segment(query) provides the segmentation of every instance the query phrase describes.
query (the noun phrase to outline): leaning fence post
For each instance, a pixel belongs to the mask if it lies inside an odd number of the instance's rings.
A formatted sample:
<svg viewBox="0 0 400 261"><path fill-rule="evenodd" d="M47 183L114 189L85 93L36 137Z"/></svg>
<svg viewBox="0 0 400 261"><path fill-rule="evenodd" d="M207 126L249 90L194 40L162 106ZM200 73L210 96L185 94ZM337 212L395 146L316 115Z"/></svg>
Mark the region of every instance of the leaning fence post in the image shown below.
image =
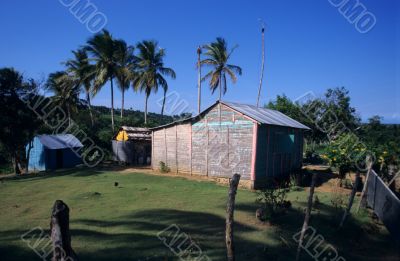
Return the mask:
<svg viewBox="0 0 400 261"><path fill-rule="evenodd" d="M341 221L339 227L340 228L342 227L346 219L350 212L351 208L352 207L355 195L360 182L360 173L357 171L355 178L355 183L353 184L353 188L350 196L348 205L344 213Z"/></svg>
<svg viewBox="0 0 400 261"><path fill-rule="evenodd" d="M72 261L76 261L77 257L71 246L71 238L69 228L69 208L64 202L60 200L56 200L54 204L52 212L50 225L52 245L53 247L53 256L52 261L66 261L64 260Z"/></svg>
<svg viewBox="0 0 400 261"><path fill-rule="evenodd" d="M304 236L306 231L308 227L310 217L312 208L315 185L317 177L317 173L314 173L312 177L312 183L311 181L310 191L308 199L307 209L306 210L305 217L304 221L299 240L299 244L297 250L296 261L300 260L301 248L302 248Z"/></svg>
<svg viewBox="0 0 400 261"><path fill-rule="evenodd" d="M372 167L373 162L372 161L370 156L368 156L366 157L367 171L366 178L364 182L363 190L362 190L359 203L357 209L357 213L359 212L361 205L364 205L365 203L365 195L367 188L367 186L369 179L370 174Z"/></svg>
<svg viewBox="0 0 400 261"><path fill-rule="evenodd" d="M227 205L226 226L226 238L227 256L227 260L230 261L234 261L235 259L234 248L233 236L234 214L235 197L240 179L240 175L238 174L234 174L232 179L230 181L230 185Z"/></svg>

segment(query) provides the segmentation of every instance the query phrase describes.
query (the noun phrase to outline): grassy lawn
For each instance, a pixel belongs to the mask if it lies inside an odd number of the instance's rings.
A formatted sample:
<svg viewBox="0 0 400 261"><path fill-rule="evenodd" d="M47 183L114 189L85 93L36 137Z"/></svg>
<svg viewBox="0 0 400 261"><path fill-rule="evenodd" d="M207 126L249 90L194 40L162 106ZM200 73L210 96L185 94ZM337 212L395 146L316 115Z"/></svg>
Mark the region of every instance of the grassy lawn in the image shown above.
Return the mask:
<svg viewBox="0 0 400 261"><path fill-rule="evenodd" d="M0 182L0 260L40 260L35 254L20 238L22 234L35 227L43 227L48 231L52 204L58 198L67 203L70 208L70 224L73 248L81 260L179 260L157 237L157 233L172 224L176 224L181 230L189 235L212 260L225 260L224 232L225 224L225 206L227 195L227 188L210 182L187 180L183 178L158 176L146 174L88 170L77 170L73 171L57 173ZM307 198L307 191L290 192L289 197L293 205L290 211L279 219L274 226L260 224L255 218L255 211L257 207L255 203L256 193L245 190L239 190L237 195L235 243L238 260L294 260L297 245L291 237L300 230L303 220L302 212ZM333 245L346 260L397 260L395 247L386 231L380 227L372 224L370 219L365 213L351 217L343 230L338 231L336 213L330 204L331 197L329 193L317 192L321 204L314 212L311 223L325 239L329 243ZM302 260L310 260L305 252ZM113 182L118 182L119 186L115 187Z"/></svg>

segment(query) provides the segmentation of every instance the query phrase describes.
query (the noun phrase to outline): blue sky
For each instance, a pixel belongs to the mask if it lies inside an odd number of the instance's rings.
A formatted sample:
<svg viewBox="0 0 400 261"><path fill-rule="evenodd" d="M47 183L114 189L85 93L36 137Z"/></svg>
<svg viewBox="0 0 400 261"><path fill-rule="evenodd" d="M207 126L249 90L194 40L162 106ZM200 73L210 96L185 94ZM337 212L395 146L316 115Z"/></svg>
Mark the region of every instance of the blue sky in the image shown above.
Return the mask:
<svg viewBox="0 0 400 261"><path fill-rule="evenodd" d="M107 18L107 29L117 38L122 38L132 45L143 39L156 39L167 52L165 64L177 72L177 80L169 80L170 91L176 91L190 106L187 110L195 110L197 99L197 74L195 67L197 46L212 41L218 36L224 37L230 46L239 45L232 56L231 63L242 66L243 74L235 85L229 84L225 100L255 104L260 70L261 51L259 17L266 21L266 59L262 100L263 104L283 93L294 100L310 90L320 96L328 87L344 86L351 91L352 103L364 120L375 114L383 116L386 122L400 123L400 3L396 0L359 0L376 18L376 24L372 30L364 34L358 32L328 0L291 0L213 1L209 0L195 1L166 1L90 0ZM0 2L1 39L0 44L0 67L8 66L16 68L28 77L40 78L63 68L61 62L71 57L71 51L82 45L92 34L58 0L5 0ZM129 90L126 96L126 108L144 109L144 95ZM93 100L94 104L110 105L110 91L108 85ZM203 83L203 109L217 99L217 94L212 96L207 85ZM160 92L149 99L150 111L160 111L157 101L162 96ZM115 94L115 106L120 108L120 91Z"/></svg>

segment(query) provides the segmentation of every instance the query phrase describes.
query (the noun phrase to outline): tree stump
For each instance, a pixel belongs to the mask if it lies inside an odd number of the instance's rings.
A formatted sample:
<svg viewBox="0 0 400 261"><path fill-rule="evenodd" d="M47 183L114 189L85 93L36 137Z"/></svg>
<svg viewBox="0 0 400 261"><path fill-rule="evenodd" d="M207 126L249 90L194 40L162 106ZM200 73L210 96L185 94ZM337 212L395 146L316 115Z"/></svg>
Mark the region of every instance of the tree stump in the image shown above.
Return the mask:
<svg viewBox="0 0 400 261"><path fill-rule="evenodd" d="M259 221L264 222L265 220L265 209L261 208L258 208L256 211L256 217Z"/></svg>
<svg viewBox="0 0 400 261"><path fill-rule="evenodd" d="M69 208L64 202L60 200L56 200L54 204L52 212L50 225L52 245L53 247L53 256L52 261L76 261L77 257L71 246L71 238L69 228Z"/></svg>
<svg viewBox="0 0 400 261"><path fill-rule="evenodd" d="M235 260L234 249L233 234L234 216L234 212L235 198L238 186L240 179L240 175L238 174L234 174L232 179L230 181L230 185L228 199L227 207L226 226L226 238L227 256L227 260L229 261L233 261Z"/></svg>

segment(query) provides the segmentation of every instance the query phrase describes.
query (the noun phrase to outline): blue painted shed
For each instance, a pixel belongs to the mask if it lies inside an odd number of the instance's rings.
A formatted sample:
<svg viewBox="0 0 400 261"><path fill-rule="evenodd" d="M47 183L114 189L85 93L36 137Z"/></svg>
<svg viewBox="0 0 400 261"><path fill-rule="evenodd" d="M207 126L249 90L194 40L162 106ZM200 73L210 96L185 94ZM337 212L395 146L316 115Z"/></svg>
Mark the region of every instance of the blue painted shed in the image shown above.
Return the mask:
<svg viewBox="0 0 400 261"><path fill-rule="evenodd" d="M82 160L78 153L79 148L83 147L82 143L72 134L60 134L58 135L40 135L33 138L31 149L29 153L29 143L26 147L27 159L29 156L29 162L28 171L39 171L52 170L64 168L70 168L82 163Z"/></svg>

